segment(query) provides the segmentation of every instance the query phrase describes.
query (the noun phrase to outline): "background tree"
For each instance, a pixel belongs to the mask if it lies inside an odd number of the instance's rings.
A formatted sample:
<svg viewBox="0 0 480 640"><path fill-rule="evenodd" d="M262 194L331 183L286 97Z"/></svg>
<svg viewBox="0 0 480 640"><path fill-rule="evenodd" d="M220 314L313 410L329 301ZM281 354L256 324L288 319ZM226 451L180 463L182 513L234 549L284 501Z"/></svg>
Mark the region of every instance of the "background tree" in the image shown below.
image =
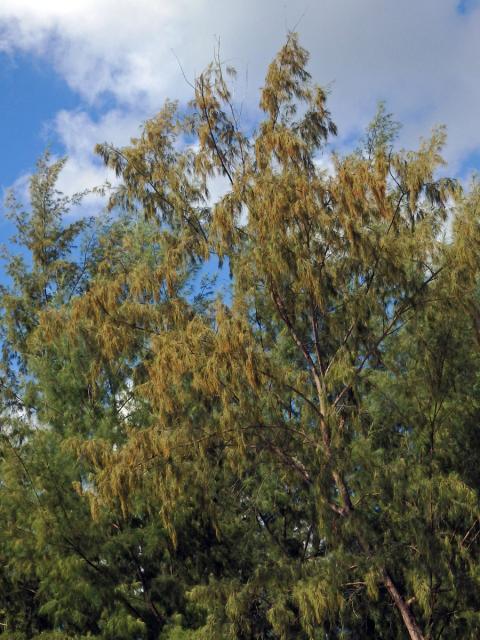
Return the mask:
<svg viewBox="0 0 480 640"><path fill-rule="evenodd" d="M149 403L135 398L131 388L145 376L137 366L148 354L148 341L140 331L134 340L122 340L112 320L110 335L94 332L95 317L78 317L75 329L53 335L73 300L86 299L92 279L113 285L113 279L126 272L140 278L159 267L162 253L157 241L157 226L144 222L133 212L114 220L80 221L64 227L61 219L80 198L67 199L56 191L56 181L64 162L44 157L31 181L31 211L23 211L12 196L10 203L24 257L6 256L11 285L2 290L3 364L1 454L0 464L2 525L0 538L2 631L12 638L49 637L156 638L172 614L190 624L198 624L196 607L185 602L183 580L194 585L204 564L209 562L208 544L219 547L208 526L197 520L201 504L182 515L182 548L175 548L157 518L152 518L156 496L146 492L136 498L135 516L127 515L120 501L94 517L86 494L92 486L92 466L77 456L69 440L101 439L111 447L119 447L138 424L144 427L151 423ZM42 334L43 313L51 319L51 335ZM203 556L192 567L191 553L200 549ZM111 358L103 353L106 347L116 350Z"/></svg>

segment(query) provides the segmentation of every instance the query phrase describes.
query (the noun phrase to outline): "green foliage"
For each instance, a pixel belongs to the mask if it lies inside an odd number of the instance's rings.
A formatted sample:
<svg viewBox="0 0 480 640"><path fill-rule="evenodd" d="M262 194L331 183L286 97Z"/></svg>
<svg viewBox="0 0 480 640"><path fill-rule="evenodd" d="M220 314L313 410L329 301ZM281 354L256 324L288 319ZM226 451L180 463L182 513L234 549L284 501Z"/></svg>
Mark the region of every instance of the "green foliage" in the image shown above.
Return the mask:
<svg viewBox="0 0 480 640"><path fill-rule="evenodd" d="M394 149L398 125L381 104L359 150L345 156L331 155L332 171L321 171L319 161L336 130L322 89L314 85L307 69L308 55L292 33L269 68L259 102L264 116L254 135L244 133L228 81L231 74L218 59L195 81L193 100L186 112L169 102L126 149L100 145L96 149L121 180L110 196L110 214L64 226L62 221L73 201L57 193L55 184L63 164L44 157L31 181L31 213L11 201L12 216L27 258L8 257L7 270L13 284L1 292L3 358L0 469L0 620L5 637L126 638L169 640L388 638L434 639L475 638L480 624L479 507L480 329L478 183L464 193L452 179L437 177L446 132L439 128L413 152ZM227 261L232 279L227 298L198 287L199 274ZM211 182L220 177L230 183L227 193L212 203Z"/></svg>

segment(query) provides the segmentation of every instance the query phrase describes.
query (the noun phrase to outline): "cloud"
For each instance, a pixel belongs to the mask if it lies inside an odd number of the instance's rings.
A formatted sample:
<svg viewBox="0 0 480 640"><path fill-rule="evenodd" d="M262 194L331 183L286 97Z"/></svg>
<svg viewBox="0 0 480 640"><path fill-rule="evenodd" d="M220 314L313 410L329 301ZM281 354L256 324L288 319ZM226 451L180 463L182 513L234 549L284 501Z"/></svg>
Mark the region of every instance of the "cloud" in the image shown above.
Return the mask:
<svg viewBox="0 0 480 640"><path fill-rule="evenodd" d="M60 174L57 186L61 192L70 195L88 190L92 192L82 201L81 210L82 215L94 215L103 209L107 199L96 189L108 183L112 186L118 183L118 179L113 171L105 167L103 162L92 153L97 142L108 142L118 146L127 145L131 137L139 133L139 114L115 110L109 111L95 120L87 111L72 111L62 110L56 114L54 120L46 125L47 136L56 138L68 157L68 161ZM21 202L27 203L29 199L29 188L30 172L20 175L12 186ZM79 214L78 209L71 212L75 216Z"/></svg>
<svg viewBox="0 0 480 640"><path fill-rule="evenodd" d="M94 179L93 169L85 164L90 156L87 147L105 138L120 139L146 116L168 97L186 100L191 92L182 75L177 58L190 79L200 72L211 58L218 37L221 41L221 56L239 69L238 96L253 113L267 65L284 40L288 30L296 26L305 47L311 52L311 72L317 81L331 88L330 107L344 141L357 134L372 116L377 101L382 98L403 124L401 143L411 146L436 123L446 123L450 135L446 154L452 170L457 170L464 159L480 147L478 116L480 108L480 89L477 67L480 56L480 4L468 2L468 12L460 11L457 0L405 0L396 3L379 0L316 0L312 2L265 0L139 0L2 0L0 7L0 48L13 53L20 51L45 58L94 111L108 99L115 109L96 120L86 113L59 113L54 124L77 165L78 175L84 170Z"/></svg>
<svg viewBox="0 0 480 640"><path fill-rule="evenodd" d="M92 190L107 183L113 186L118 183L118 179L112 170L106 168L101 160L93 155L93 150L97 142L107 142L117 146L122 146L128 144L130 138L138 134L140 123L138 112L127 112L116 109L112 109L100 117L95 119L85 111L69 111L63 110L58 113L49 127L61 143L69 159L59 178L58 186L61 191L68 194L80 192L86 189ZM104 206L106 198L97 193L93 193L85 199L82 211L95 214Z"/></svg>
<svg viewBox="0 0 480 640"><path fill-rule="evenodd" d="M188 4L181 0L163 2L140 0L133 2L110 0L70 0L66 2L47 0L40 3L33 0L2 0L0 8L1 33L0 48L10 52L19 50L46 57L72 88L81 94L84 99L93 102L106 93L111 93L119 102L131 104L137 103L139 99L146 101L158 100L171 81L172 71L178 72L178 65L170 49L181 43L180 32L174 28L180 23L182 14L189 11Z"/></svg>

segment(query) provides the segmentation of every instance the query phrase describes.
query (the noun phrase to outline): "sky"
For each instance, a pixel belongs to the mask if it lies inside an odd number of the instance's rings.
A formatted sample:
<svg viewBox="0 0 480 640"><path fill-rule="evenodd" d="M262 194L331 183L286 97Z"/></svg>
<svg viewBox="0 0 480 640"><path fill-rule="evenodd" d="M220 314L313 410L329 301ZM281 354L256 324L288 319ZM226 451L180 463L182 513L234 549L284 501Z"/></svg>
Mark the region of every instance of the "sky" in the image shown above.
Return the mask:
<svg viewBox="0 0 480 640"><path fill-rule="evenodd" d="M244 105L244 114L255 124L259 91L267 66L292 29L299 33L301 44L311 52L310 69L313 79L329 90L329 107L339 128L338 146L352 145L374 114L378 100L386 100L388 110L403 124L399 144L411 148L437 124L446 124L449 138L445 152L449 173L464 179L480 165L480 0L41 0L0 0L0 192L12 186L23 190L37 158L48 145L56 153L70 156L59 185L67 194L102 184L109 176L93 152L95 143L107 141L121 146L140 131L140 124L155 113L167 97L184 102L190 98L190 89L182 74L193 80L209 62L219 44L222 59L238 69L234 98ZM7 240L10 229L0 208L0 242ZM92 206L100 208L103 203L95 201Z"/></svg>

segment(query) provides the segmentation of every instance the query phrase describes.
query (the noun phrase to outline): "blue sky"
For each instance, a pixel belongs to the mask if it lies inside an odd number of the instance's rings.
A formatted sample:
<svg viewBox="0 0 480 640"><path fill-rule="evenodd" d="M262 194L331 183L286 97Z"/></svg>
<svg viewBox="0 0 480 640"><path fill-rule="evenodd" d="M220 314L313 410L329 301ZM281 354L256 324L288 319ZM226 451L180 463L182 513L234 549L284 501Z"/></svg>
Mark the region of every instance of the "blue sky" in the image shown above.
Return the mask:
<svg viewBox="0 0 480 640"><path fill-rule="evenodd" d="M178 66L178 59L191 79L210 59L219 39L223 57L239 69L236 99L245 104L245 113L255 114L258 92L267 64L282 43L288 30L295 27L310 54L313 78L330 89L330 107L340 131L339 145L354 139L370 119L380 98L403 124L400 143L411 147L438 122L448 126L449 142L445 152L450 172L463 178L480 166L480 0L317 0L313 1L285 0L173 0L1 0L0 9L0 137L3 153L0 159L0 189L16 184L21 189L37 158L48 144L57 153L66 153L71 157L60 186L68 193L102 183L108 175L92 153L94 143L106 140L121 145L138 132L141 122L154 113L167 96L187 100L190 93ZM0 211L0 234L5 242L9 227Z"/></svg>
<svg viewBox="0 0 480 640"><path fill-rule="evenodd" d="M40 64L33 57L21 54L15 57L0 53L0 116L1 128L0 132L3 150L7 151L0 160L0 168L1 182L3 186L13 183L21 172L29 169L33 159L42 152L48 140L48 136L45 125L60 108L73 109L78 106L78 97L54 71L46 65Z"/></svg>

